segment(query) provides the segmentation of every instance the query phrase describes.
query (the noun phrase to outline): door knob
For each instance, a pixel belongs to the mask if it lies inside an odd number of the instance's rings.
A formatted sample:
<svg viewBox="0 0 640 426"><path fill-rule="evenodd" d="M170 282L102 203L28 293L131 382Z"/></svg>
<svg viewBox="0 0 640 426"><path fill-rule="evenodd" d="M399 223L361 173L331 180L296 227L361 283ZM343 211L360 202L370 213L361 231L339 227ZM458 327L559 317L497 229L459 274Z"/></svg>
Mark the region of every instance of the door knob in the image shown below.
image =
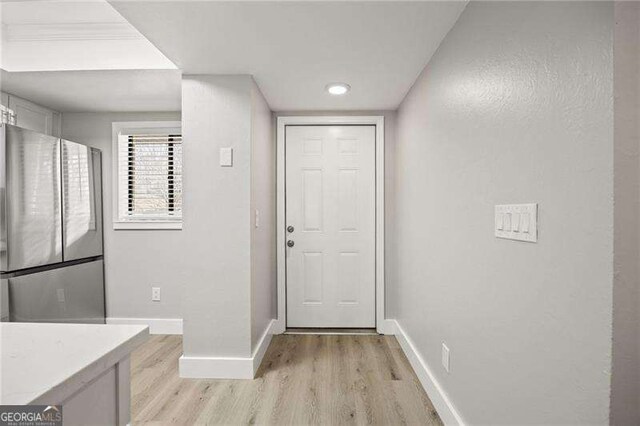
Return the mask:
<svg viewBox="0 0 640 426"><path fill-rule="evenodd" d="M293 240L288 240L287 242L287 246L289 247L293 247L295 244Z"/></svg>
<svg viewBox="0 0 640 426"><path fill-rule="evenodd" d="M290 225L287 228L287 232L289 233L293 233L294 231L294 227Z"/></svg>

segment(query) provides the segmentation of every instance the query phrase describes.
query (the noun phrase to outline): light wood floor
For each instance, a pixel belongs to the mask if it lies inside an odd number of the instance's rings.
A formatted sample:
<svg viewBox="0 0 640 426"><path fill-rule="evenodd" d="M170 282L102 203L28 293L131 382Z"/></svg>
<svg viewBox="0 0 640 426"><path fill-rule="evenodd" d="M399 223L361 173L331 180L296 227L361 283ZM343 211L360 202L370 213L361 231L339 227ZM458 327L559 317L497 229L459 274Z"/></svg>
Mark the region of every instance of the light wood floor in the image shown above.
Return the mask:
<svg viewBox="0 0 640 426"><path fill-rule="evenodd" d="M182 352L182 336L162 336L156 335L132 354L132 424L202 423L219 424L267 424L290 425L321 424L329 425L350 423L363 424L407 424L442 425L439 417L394 337L371 335L275 335L255 380L217 380L181 379L178 375L178 359Z"/></svg>

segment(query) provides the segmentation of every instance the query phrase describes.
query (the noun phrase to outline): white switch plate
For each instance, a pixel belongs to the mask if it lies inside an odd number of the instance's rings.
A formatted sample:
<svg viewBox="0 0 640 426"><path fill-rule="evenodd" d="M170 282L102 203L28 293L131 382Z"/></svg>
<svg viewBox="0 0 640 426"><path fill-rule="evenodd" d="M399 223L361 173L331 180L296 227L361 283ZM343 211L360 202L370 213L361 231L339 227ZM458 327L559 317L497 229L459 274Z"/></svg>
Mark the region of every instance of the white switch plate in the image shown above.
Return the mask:
<svg viewBox="0 0 640 426"><path fill-rule="evenodd" d="M61 303L65 303L66 301L66 299L65 290L61 288L56 290L57 298L58 302Z"/></svg>
<svg viewBox="0 0 640 426"><path fill-rule="evenodd" d="M448 347L445 343L442 343L442 364L444 368L447 372L450 372L450 351Z"/></svg>
<svg viewBox="0 0 640 426"><path fill-rule="evenodd" d="M495 205L495 223L494 228L496 237L506 239L530 242L537 242L537 203L531 204L522 204L500 205Z"/></svg>
<svg viewBox="0 0 640 426"><path fill-rule="evenodd" d="M222 147L224 148L220 148L220 166L225 167L232 167L233 165L233 148L229 147Z"/></svg>
<svg viewBox="0 0 640 426"><path fill-rule="evenodd" d="M161 299L161 295L160 288L158 287L152 287L152 301L160 301Z"/></svg>
<svg viewBox="0 0 640 426"><path fill-rule="evenodd" d="M257 209L255 209L255 228L259 228L259 218L260 220L259 214L259 210Z"/></svg>

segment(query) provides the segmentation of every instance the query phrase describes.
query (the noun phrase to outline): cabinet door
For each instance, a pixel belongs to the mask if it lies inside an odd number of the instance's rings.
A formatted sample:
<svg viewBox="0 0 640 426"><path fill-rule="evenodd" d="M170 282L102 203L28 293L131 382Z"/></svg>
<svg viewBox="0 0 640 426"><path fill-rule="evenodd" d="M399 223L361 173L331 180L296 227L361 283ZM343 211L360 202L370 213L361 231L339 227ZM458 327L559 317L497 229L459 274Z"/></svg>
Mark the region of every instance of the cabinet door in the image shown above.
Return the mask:
<svg viewBox="0 0 640 426"><path fill-rule="evenodd" d="M32 103L23 99L9 95L9 108L15 111L16 117L16 125L20 127L49 135L54 135L54 127L55 113L51 110Z"/></svg>
<svg viewBox="0 0 640 426"><path fill-rule="evenodd" d="M118 425L118 403L117 399L119 388L117 373L117 369L114 365L96 379L80 390L69 399L62 402L63 408L63 417L65 426L83 426L87 425L98 426L111 426Z"/></svg>
<svg viewBox="0 0 640 426"><path fill-rule="evenodd" d="M65 261L101 255L102 251L101 160L100 151L71 141L62 140L62 172L63 202L63 227L64 257Z"/></svg>

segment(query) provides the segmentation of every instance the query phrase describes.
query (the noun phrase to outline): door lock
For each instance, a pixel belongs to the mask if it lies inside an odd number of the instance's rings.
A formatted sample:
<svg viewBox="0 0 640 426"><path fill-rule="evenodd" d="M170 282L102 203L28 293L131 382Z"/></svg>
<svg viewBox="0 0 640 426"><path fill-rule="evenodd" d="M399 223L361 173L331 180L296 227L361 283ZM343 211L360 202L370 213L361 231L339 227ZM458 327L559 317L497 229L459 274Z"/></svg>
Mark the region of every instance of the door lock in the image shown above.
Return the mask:
<svg viewBox="0 0 640 426"><path fill-rule="evenodd" d="M295 244L293 240L288 240L287 242L287 246L289 247L293 247Z"/></svg>
<svg viewBox="0 0 640 426"><path fill-rule="evenodd" d="M294 227L290 225L287 228L287 232L289 233L293 233L294 231Z"/></svg>

